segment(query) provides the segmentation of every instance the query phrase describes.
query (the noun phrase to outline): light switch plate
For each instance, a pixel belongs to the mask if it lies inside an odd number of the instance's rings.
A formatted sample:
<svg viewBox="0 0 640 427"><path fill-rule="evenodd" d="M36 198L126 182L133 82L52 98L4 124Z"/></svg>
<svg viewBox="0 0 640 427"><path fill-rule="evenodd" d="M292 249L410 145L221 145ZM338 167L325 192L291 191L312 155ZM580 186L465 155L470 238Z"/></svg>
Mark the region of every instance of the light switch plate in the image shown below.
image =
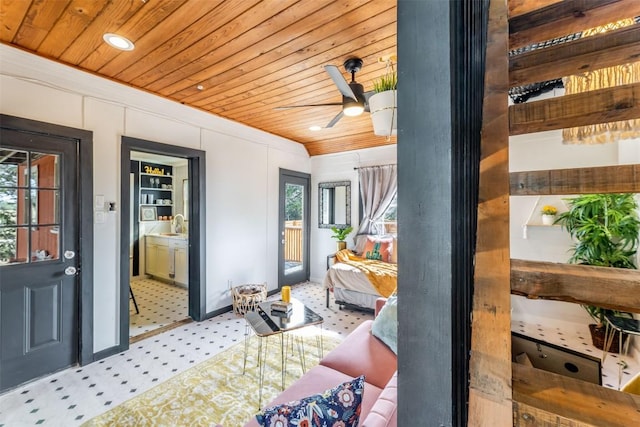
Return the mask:
<svg viewBox="0 0 640 427"><path fill-rule="evenodd" d="M95 208L99 210L104 210L104 207L105 199L104 195L96 195L95 198Z"/></svg>

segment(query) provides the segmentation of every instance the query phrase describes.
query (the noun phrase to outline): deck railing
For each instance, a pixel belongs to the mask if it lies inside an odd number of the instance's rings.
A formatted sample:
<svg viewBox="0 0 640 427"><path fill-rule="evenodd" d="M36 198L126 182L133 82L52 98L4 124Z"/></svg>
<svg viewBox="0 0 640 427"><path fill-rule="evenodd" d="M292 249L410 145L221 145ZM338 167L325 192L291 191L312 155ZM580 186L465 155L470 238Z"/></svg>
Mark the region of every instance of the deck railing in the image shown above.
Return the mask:
<svg viewBox="0 0 640 427"><path fill-rule="evenodd" d="M302 220L285 221L285 233L284 237L285 241L284 255L285 261L298 262L302 262L302 257L303 253L302 249L303 237Z"/></svg>

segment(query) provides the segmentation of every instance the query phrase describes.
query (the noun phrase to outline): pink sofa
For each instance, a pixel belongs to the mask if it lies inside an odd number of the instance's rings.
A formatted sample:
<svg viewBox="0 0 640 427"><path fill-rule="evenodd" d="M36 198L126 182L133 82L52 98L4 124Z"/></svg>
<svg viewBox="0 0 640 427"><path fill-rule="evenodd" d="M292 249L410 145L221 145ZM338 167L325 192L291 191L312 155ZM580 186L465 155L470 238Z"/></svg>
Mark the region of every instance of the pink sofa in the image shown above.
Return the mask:
<svg viewBox="0 0 640 427"><path fill-rule="evenodd" d="M371 334L372 319L360 324L341 344L329 353L321 360L319 365L311 369L303 376L284 391L266 406L272 406L322 392L344 382L351 380L360 375L365 375L365 387L359 425L363 427L397 427L397 357L388 347ZM244 427L259 427L254 417ZM384 304L384 300L380 300L377 305L377 310Z"/></svg>

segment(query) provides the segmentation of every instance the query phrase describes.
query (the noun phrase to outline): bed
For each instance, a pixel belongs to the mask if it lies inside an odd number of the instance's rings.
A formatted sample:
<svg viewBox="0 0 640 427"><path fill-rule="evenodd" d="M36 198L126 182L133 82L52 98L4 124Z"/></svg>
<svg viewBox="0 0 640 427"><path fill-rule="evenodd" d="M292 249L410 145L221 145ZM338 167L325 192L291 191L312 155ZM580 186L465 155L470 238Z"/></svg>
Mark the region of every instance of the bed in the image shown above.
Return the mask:
<svg viewBox="0 0 640 427"><path fill-rule="evenodd" d="M331 292L333 294L335 303L341 307L346 306L352 308L370 310L374 310L376 300L380 297L388 297L397 288L397 264L380 260L362 258L347 250L339 251L335 256L336 262L328 269L323 282L323 286L326 290L326 303L329 308Z"/></svg>

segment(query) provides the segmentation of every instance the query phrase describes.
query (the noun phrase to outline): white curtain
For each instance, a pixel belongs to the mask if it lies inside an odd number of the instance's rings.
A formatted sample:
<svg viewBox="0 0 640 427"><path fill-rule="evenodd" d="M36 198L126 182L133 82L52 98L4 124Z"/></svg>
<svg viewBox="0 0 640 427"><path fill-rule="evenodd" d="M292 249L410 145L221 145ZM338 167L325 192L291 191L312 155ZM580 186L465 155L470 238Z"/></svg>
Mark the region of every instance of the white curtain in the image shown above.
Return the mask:
<svg viewBox="0 0 640 427"><path fill-rule="evenodd" d="M385 165L383 166L376 166L359 168L360 191L363 207L363 218L358 230L357 235L377 234L383 234L384 230L377 224L391 203L397 192L397 165Z"/></svg>

